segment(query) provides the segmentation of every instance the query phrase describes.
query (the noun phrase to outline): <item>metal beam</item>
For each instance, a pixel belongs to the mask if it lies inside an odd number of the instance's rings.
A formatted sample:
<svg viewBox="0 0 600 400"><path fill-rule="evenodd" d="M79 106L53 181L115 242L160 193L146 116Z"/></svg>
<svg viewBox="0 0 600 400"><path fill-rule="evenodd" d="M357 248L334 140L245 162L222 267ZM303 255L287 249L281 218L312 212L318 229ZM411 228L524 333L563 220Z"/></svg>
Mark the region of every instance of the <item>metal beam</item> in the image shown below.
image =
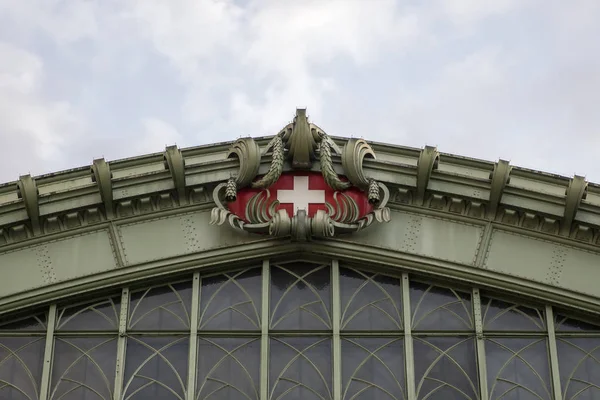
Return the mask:
<svg viewBox="0 0 600 400"><path fill-rule="evenodd" d="M439 161L439 153L436 147L427 146L421 150L417 165L417 181L416 196L415 200L417 205L423 205L425 200L425 194L433 170L437 169Z"/></svg>
<svg viewBox="0 0 600 400"><path fill-rule="evenodd" d="M402 276L403 315L404 337L405 360L406 372L406 395L408 400L416 400L415 376L414 365L414 354L412 338L412 328L411 326L412 322L410 300L410 291L409 278L407 273L403 273Z"/></svg>
<svg viewBox="0 0 600 400"><path fill-rule="evenodd" d="M165 166L170 172L177 192L180 206L188 204L188 200L186 196L186 192L185 188L186 184L185 177L185 163L180 149L176 145L167 147L164 154Z"/></svg>
<svg viewBox="0 0 600 400"><path fill-rule="evenodd" d="M482 311L480 293L479 289L475 288L472 292L473 302L474 324L475 322L476 338L477 364L479 374L480 390L480 400L488 400L489 395L488 390L485 344L485 339L483 335L483 330Z"/></svg>
<svg viewBox="0 0 600 400"><path fill-rule="evenodd" d="M584 177L575 175L570 181L569 186L566 191L565 209L562 223L560 229L559 234L563 236L570 236L572 225L578 210L581 200L585 198L588 184Z"/></svg>
<svg viewBox="0 0 600 400"><path fill-rule="evenodd" d="M121 399L122 395L125 365L126 345L127 324L129 299L129 289L123 287L121 299L121 307L119 321L119 333L117 345L117 351L115 375L115 382L113 395L115 399Z"/></svg>
<svg viewBox="0 0 600 400"><path fill-rule="evenodd" d="M269 332L270 316L269 299L270 271L269 260L264 260L262 268L262 299L261 322L261 352L260 375L260 400L267 400L269 397L269 383L268 379L269 373Z"/></svg>
<svg viewBox="0 0 600 400"><path fill-rule="evenodd" d="M509 165L509 161L503 160L499 160L496 164L493 171L490 176L491 182L490 196L487 209L486 216L489 219L495 219L496 213L502 197L503 192L506 186L510 181L510 174L513 167Z"/></svg>
<svg viewBox="0 0 600 400"><path fill-rule="evenodd" d="M92 166L92 179L98 186L105 209L106 216L109 220L114 217L113 195L112 184L112 176L109 165L103 158L94 160Z"/></svg>
<svg viewBox="0 0 600 400"><path fill-rule="evenodd" d="M22 199L28 216L31 222L32 229L34 235L40 235L41 233L39 202L37 186L35 180L29 175L25 175L20 177L19 181L17 182L18 188L18 197Z"/></svg>
<svg viewBox="0 0 600 400"><path fill-rule="evenodd" d="M192 301L190 317L190 335L189 352L188 375L188 379L186 397L187 400L195 400L195 388L197 369L197 349L198 339L197 335L198 329L199 305L200 295L200 276L199 272L195 272L193 276L192 297Z"/></svg>
<svg viewBox="0 0 600 400"><path fill-rule="evenodd" d="M52 304L49 308L47 323L47 328L45 348L42 370L42 375L39 400L47 400L50 398L51 386L51 372L53 359L54 341L54 333L56 321L56 312L57 308L56 304Z"/></svg>
<svg viewBox="0 0 600 400"><path fill-rule="evenodd" d="M550 305L546 305L546 314L548 337L548 342L551 370L551 376L553 391L553 400L562 400L562 391L560 377L556 338L553 309Z"/></svg>
<svg viewBox="0 0 600 400"><path fill-rule="evenodd" d="M342 367L341 344L340 331L341 309L340 279L339 262L335 258L332 262L332 317L333 339L333 400L342 400Z"/></svg>

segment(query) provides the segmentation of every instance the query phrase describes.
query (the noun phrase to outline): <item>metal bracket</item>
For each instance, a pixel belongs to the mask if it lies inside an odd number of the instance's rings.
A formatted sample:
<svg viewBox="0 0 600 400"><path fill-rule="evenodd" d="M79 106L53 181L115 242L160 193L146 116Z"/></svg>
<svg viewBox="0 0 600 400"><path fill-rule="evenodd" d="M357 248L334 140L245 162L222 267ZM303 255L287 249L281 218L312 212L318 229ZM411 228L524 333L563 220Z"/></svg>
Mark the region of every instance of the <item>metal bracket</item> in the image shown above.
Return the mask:
<svg viewBox="0 0 600 400"><path fill-rule="evenodd" d="M571 231L572 224L582 199L585 199L588 184L584 177L576 175L571 179L568 189L566 191L566 198L564 215L559 234L563 236L569 236Z"/></svg>
<svg viewBox="0 0 600 400"><path fill-rule="evenodd" d="M21 176L17 184L18 186L18 196L23 200L29 218L31 222L34 235L41 234L38 190L35 181L30 175Z"/></svg>
<svg viewBox="0 0 600 400"><path fill-rule="evenodd" d="M111 175L110 167L103 158L93 160L92 171L93 175L92 180L97 183L100 192L101 198L104 204L107 219L110 219L114 217L113 204L112 173Z"/></svg>
<svg viewBox="0 0 600 400"><path fill-rule="evenodd" d="M417 182L416 203L419 205L423 205L425 200L425 193L433 170L438 169L439 157L439 153L436 147L426 146L420 153L417 168Z"/></svg>
<svg viewBox="0 0 600 400"><path fill-rule="evenodd" d="M178 194L179 204L182 205L189 203L186 197L185 186L186 186L185 179L185 163L180 150L176 145L166 147L164 155L165 166L170 172L176 189Z"/></svg>
<svg viewBox="0 0 600 400"><path fill-rule="evenodd" d="M499 160L496 164L493 171L490 175L491 183L491 188L487 212L486 215L488 219L494 219L502 197L503 192L506 186L510 181L510 174L513 167L509 165L509 161L503 160Z"/></svg>

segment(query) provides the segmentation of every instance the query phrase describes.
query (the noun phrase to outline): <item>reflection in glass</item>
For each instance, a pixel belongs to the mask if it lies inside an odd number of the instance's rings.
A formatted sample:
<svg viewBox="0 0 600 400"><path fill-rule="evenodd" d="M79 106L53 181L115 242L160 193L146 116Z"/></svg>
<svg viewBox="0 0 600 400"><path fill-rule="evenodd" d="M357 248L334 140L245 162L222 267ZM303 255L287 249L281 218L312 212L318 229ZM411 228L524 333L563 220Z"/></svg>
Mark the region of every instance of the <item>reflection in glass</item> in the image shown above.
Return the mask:
<svg viewBox="0 0 600 400"><path fill-rule="evenodd" d="M482 297L481 300L482 309L483 329L490 331L546 331L545 325L544 314L541 310L516 304L513 304L494 299Z"/></svg>
<svg viewBox="0 0 600 400"><path fill-rule="evenodd" d="M260 370L260 338L224 338L206 337L199 339L198 348L197 384L196 400L235 400L243 398L253 400L259 400L260 392L259 374Z"/></svg>
<svg viewBox="0 0 600 400"><path fill-rule="evenodd" d="M325 400L332 399L331 385L332 367L331 339L323 337L287 337L283 338L272 338L270 344L269 378L270 388L269 400Z"/></svg>
<svg viewBox="0 0 600 400"><path fill-rule="evenodd" d="M412 315L412 326L413 330L430 330L441 331L439 330L459 331L472 330L473 328L471 299L470 294L457 291L453 289L444 288L411 281L410 286L410 295Z"/></svg>
<svg viewBox="0 0 600 400"><path fill-rule="evenodd" d="M402 330L401 279L373 273L346 268L340 268L341 307L342 307L341 330Z"/></svg>
<svg viewBox="0 0 600 400"><path fill-rule="evenodd" d="M159 399L173 399L184 400L186 391L188 362L189 336L171 337L160 336L162 337L133 336L128 338L127 345L123 394L125 399L134 400Z"/></svg>
<svg viewBox="0 0 600 400"><path fill-rule="evenodd" d="M485 343L488 378L488 387L490 395L490 400L510 400L535 399L548 400L552 399L547 344L545 338L514 338L488 338Z"/></svg>
<svg viewBox="0 0 600 400"><path fill-rule="evenodd" d="M118 331L118 326L120 307L120 297L101 299L93 302L71 305L58 309L57 314L56 327L57 331Z"/></svg>
<svg viewBox="0 0 600 400"><path fill-rule="evenodd" d="M204 330L260 330L261 325L260 320L261 298L262 290L261 286L262 282L261 269L256 268L248 270L233 272L211 277L202 278L200 294L200 306L199 329Z"/></svg>
<svg viewBox="0 0 600 400"><path fill-rule="evenodd" d="M414 337L413 345L414 349L416 393L418 399L445 399L452 400L475 399L479 398L475 344L473 337Z"/></svg>
<svg viewBox="0 0 600 400"><path fill-rule="evenodd" d="M52 371L52 388L50 396L50 400L90 400L94 399L111 400L114 384L117 348L117 342L116 337L64 337L55 339L55 353Z"/></svg>
<svg viewBox="0 0 600 400"><path fill-rule="evenodd" d="M557 338L557 345L562 392L564 400L595 400L600 399L600 338L584 337L586 338Z"/></svg>
<svg viewBox="0 0 600 400"><path fill-rule="evenodd" d="M189 330L190 318L190 311L192 292L192 281L150 288L132 293L129 309L129 328L133 330Z"/></svg>
<svg viewBox="0 0 600 400"><path fill-rule="evenodd" d="M331 302L330 283L330 270L328 266L304 263L297 263L280 266L274 266L271 270L271 292L270 296L271 318L270 329L287 330L316 330L331 329L330 306Z"/></svg>
<svg viewBox="0 0 600 400"><path fill-rule="evenodd" d="M396 400L405 399L404 351L402 338L344 338L342 342L342 400Z"/></svg>
<svg viewBox="0 0 600 400"><path fill-rule="evenodd" d="M0 399L8 399L21 400L38 399L41 380L45 343L45 337L0 337Z"/></svg>

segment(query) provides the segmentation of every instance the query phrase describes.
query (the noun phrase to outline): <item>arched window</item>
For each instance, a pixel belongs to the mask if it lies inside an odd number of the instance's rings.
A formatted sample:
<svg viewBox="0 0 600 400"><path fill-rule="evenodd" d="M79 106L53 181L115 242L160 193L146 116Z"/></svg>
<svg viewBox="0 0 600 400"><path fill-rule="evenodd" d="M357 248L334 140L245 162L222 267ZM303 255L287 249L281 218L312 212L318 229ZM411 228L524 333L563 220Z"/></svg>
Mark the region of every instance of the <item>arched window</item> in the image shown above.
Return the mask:
<svg viewBox="0 0 600 400"><path fill-rule="evenodd" d="M334 262L293 262L277 262L219 271L190 273L187 277L133 285L93 299L66 299L38 311L26 310L16 316L4 317L0 323L0 399L55 400L124 399L317 400L481 399L500 400L555 399L558 390L564 400L600 399L600 327L574 318L567 310L512 301L476 288L432 280L418 275Z"/></svg>

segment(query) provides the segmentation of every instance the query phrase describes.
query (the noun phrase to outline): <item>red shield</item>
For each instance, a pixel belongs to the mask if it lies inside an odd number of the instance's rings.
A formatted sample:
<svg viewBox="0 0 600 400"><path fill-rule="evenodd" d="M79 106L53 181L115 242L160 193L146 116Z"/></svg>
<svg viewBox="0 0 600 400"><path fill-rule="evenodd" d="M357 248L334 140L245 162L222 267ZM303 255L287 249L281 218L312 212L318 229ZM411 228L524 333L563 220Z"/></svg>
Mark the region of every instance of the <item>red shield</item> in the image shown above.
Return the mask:
<svg viewBox="0 0 600 400"><path fill-rule="evenodd" d="M260 203L262 208L268 209L277 200L280 204L273 210L285 209L290 217L296 215L297 210L302 209L306 210L309 217L313 217L318 210L326 211L331 214L346 215L351 215L358 219L373 211L373 207L369 202L366 194L354 187L340 192L336 192L328 186L320 173L304 172L283 173L278 181L266 190L245 188L238 192L236 201L228 204L230 211L242 219L248 222L246 211L248 206L253 207ZM251 200L262 194L262 200L259 202Z"/></svg>

